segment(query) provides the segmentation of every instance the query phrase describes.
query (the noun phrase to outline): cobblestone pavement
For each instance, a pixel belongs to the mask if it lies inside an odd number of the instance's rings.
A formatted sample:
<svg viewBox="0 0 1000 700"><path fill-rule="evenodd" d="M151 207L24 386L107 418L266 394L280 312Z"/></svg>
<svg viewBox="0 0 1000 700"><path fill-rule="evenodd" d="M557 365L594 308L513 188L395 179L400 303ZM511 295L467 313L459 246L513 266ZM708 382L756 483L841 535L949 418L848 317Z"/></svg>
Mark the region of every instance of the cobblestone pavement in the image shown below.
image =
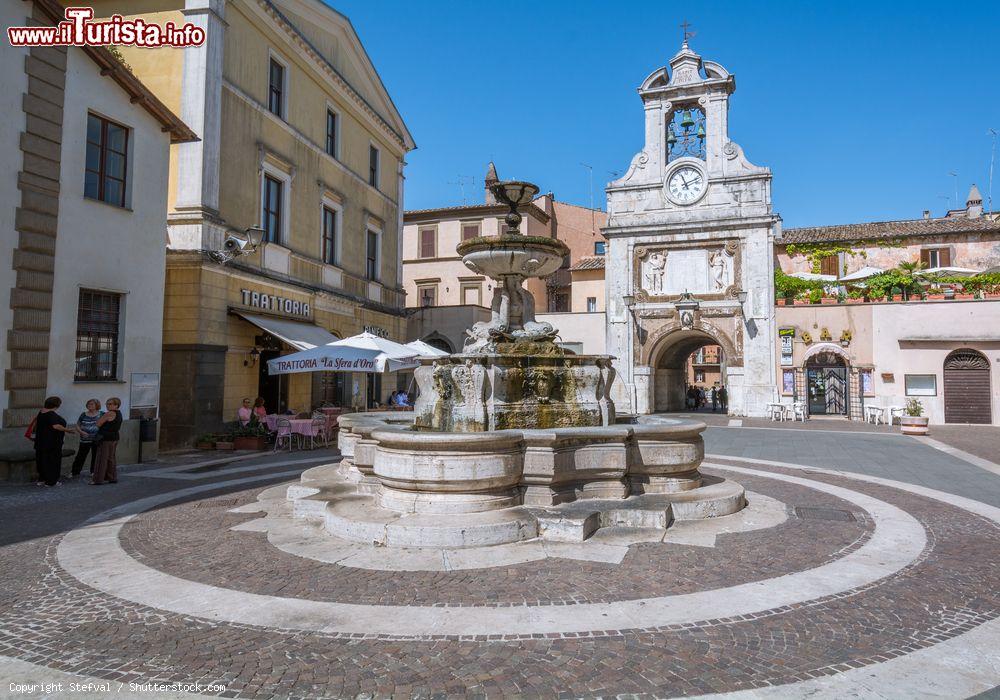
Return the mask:
<svg viewBox="0 0 1000 700"><path fill-rule="evenodd" d="M116 487L0 488L0 655L17 661L0 686L1 697L11 682L30 682L25 666L97 680L223 683L227 697L584 697L626 695L666 697L774 689L775 697L926 696L964 697L1000 683L1000 661L967 640L987 638L1000 622L1000 534L994 510L963 499L1000 504L1000 477L912 440L875 435L710 428L705 446L719 467L706 468L784 503L792 515L774 528L720 536L714 548L657 543L634 544L620 565L552 558L508 567L444 572L394 572L362 570L295 557L270 546L263 534L229 529L260 515L229 512L268 486L295 478L305 454L256 459L201 470L198 482L152 475L157 465L126 471ZM224 614L226 589L282 599L345 602L380 608L389 605L405 617L409 606L444 606L474 617L476 608L532 606L543 617L547 608L622 603L660 605L696 594L718 595L719 606L708 605L692 622L644 628L611 612L588 631L489 635L432 635L409 637L304 631L292 619L253 625L228 622ZM116 505L197 485L203 490L142 512L124 524L117 540L135 565L219 589L219 614L196 616L179 612L184 600L142 605L85 585L65 566L56 552L66 533ZM880 525L854 503L818 489L828 484L905 512L927 544L898 571L857 587L743 615L719 618L715 612L738 585L766 594L794 574L843 560L868 546ZM893 677L910 657L927 672ZM769 464L761 459L838 470L841 474ZM956 671L970 658L977 671ZM364 607L358 607L357 627L364 628Z"/></svg>

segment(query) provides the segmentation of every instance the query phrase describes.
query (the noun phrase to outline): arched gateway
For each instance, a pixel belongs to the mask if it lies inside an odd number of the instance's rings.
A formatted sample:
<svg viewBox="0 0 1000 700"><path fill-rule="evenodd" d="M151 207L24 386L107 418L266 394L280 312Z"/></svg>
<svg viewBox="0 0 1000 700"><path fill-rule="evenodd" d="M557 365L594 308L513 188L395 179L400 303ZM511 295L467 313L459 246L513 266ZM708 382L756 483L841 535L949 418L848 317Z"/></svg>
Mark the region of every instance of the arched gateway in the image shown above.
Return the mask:
<svg viewBox="0 0 1000 700"><path fill-rule="evenodd" d="M734 78L719 64L701 59L685 43L669 64L648 76L639 89L645 112L645 144L622 178L608 184L607 264L607 349L617 360L616 404L620 410L642 413L683 408L683 362L692 351L708 343L722 347L723 378L729 394L729 412L738 415L765 415L766 405L776 397L773 300L773 228L778 218L771 211L770 170L751 164L728 135L728 101L735 88Z"/></svg>

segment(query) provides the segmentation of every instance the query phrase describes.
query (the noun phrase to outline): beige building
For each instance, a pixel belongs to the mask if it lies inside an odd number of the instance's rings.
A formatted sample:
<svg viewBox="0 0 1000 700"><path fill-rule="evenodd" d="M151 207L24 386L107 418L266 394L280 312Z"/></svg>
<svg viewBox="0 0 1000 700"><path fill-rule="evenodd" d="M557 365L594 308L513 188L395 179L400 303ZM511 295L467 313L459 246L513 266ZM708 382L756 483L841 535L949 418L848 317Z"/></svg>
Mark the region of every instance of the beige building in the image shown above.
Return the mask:
<svg viewBox="0 0 1000 700"><path fill-rule="evenodd" d="M8 159L0 189L0 259L5 261L0 272L0 359L4 380L0 450L30 448L23 431L49 394L62 398L61 413L72 425L90 398L120 397L125 420L118 452L119 462L135 461L139 450L139 417L156 418L160 380L167 191L170 145L195 142L194 132L111 52L102 47L14 47L5 41L0 49L4 67L0 94L5 118L0 126L0 142ZM2 3L3 26L53 25L64 19L63 8L52 0ZM155 449L155 438L146 453Z"/></svg>
<svg viewBox="0 0 1000 700"><path fill-rule="evenodd" d="M454 249L463 239L504 233L506 207L497 203L488 187L498 179L495 167L490 163L484 183L484 204L407 211L404 216L403 275L409 309L422 309L420 313L410 312L409 339L438 340L441 348L453 352L459 351L464 343L464 323L470 319L481 320L491 304L493 290L492 281L467 269ZM604 212L561 202L549 193L538 196L523 212L522 234L560 238L571 250L560 270L545 279L531 278L524 283L535 298L537 320L553 323L560 331L560 338L566 346L577 351L603 353L603 315L595 327L594 315L604 311L603 274L588 288L587 274L576 269L578 263L603 255L604 240L599 229L607 220ZM427 307L468 307L463 311L428 313Z"/></svg>
<svg viewBox="0 0 1000 700"><path fill-rule="evenodd" d="M202 141L175 147L171 153L169 245L164 316L163 403L163 444L178 445L234 419L242 398L263 396L269 410L305 410L324 401L354 405L383 399L380 378L370 375L267 375L266 362L275 356L367 330L401 341L405 334L404 301L400 263L404 156L415 144L348 19L319 0L149 0L140 7L150 21L194 22L206 30L205 45L178 50L123 49L126 62L196 129ZM256 225L265 229L264 242L255 252L218 265L205 252L221 250L225 239ZM98 2L98 13L120 12L122 2Z"/></svg>

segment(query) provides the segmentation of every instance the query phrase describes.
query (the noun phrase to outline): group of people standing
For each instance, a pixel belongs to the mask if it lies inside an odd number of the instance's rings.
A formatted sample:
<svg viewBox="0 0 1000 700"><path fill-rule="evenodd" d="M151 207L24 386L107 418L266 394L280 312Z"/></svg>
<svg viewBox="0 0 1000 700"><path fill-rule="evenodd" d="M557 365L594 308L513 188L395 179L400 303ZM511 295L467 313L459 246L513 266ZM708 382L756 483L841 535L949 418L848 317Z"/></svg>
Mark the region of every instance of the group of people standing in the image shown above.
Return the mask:
<svg viewBox="0 0 1000 700"><path fill-rule="evenodd" d="M122 422L120 398L112 397L105 402L107 410L102 412L100 400L92 399L88 400L75 425L70 427L58 411L62 403L60 397L52 396L45 399L43 405L26 434L34 443L38 476L36 485L57 486L60 482L63 444L66 433L79 434L80 442L71 470L71 478L78 478L89 454L90 460L91 485L102 485L106 483L117 483L118 478L117 471L116 452Z"/></svg>
<svg viewBox="0 0 1000 700"><path fill-rule="evenodd" d="M713 413L718 410L726 411L728 407L728 395L725 386L713 386L708 392L702 387L690 385L686 392L686 406L688 409L699 410L705 407L710 401Z"/></svg>

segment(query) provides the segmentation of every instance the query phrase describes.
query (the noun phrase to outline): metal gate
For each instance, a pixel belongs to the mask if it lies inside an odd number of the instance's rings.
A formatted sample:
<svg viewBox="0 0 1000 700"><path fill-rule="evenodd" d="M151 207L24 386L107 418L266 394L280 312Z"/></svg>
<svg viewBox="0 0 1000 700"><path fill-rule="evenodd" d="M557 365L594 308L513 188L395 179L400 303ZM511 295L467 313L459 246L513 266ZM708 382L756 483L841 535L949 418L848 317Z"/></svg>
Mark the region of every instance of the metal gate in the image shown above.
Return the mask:
<svg viewBox="0 0 1000 700"><path fill-rule="evenodd" d="M969 349L962 349L952 352L946 359L944 365L944 389L945 423L991 424L990 367L987 358L979 352Z"/></svg>
<svg viewBox="0 0 1000 700"><path fill-rule="evenodd" d="M807 369L808 379L809 408L810 414L823 415L846 415L848 391L846 367L823 367Z"/></svg>

